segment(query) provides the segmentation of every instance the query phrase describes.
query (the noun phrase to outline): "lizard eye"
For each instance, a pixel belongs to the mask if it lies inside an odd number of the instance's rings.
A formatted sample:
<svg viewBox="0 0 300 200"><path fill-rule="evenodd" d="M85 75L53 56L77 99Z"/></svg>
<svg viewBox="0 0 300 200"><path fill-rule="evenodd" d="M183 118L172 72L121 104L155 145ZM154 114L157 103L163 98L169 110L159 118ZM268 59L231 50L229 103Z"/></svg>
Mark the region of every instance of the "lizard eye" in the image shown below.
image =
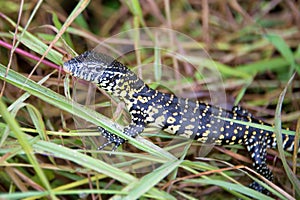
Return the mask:
<svg viewBox="0 0 300 200"><path fill-rule="evenodd" d="M103 69L101 67L97 66L95 67L95 71L99 73L103 71Z"/></svg>

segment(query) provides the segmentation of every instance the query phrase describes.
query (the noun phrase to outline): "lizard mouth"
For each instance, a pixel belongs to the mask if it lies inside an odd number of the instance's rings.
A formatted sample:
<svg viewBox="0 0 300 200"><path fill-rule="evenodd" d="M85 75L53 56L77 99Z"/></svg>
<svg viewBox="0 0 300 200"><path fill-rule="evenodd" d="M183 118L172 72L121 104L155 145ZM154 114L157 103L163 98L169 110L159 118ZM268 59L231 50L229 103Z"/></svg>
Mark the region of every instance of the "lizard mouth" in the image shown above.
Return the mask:
<svg viewBox="0 0 300 200"><path fill-rule="evenodd" d="M72 72L70 70L70 64L68 62L68 61L63 64L63 69L67 74L71 74L72 76Z"/></svg>

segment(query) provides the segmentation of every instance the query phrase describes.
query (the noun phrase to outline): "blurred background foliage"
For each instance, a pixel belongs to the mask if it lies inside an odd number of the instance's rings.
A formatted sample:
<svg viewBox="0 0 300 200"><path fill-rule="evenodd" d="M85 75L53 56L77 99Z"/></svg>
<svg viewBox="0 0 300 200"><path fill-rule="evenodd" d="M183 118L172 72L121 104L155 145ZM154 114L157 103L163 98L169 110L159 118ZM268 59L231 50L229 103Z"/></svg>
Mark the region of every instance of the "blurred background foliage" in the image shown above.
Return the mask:
<svg viewBox="0 0 300 200"><path fill-rule="evenodd" d="M105 199L118 194L129 194L132 198L175 199L231 199L235 197L247 198L238 194L235 189L224 189L229 178L235 178L244 184L248 183L241 171L226 171L226 175L214 174L207 175L213 180L225 181L220 184L216 181L203 183L203 179L181 181L169 186L168 181L188 175L200 173L205 168L195 158L194 152L199 151L199 145L193 145L180 169L175 170L180 164L176 163L161 169L160 173L137 175L128 171L129 162L119 166L113 164L95 169L79 160L69 158L72 148L84 153L79 156L90 156L86 159L97 158L89 163L96 165L105 165L98 162L97 151L82 150L85 145L81 137L72 134L68 129L77 129L70 111L62 109L69 104L57 104L56 100L45 100L40 96L30 96L20 102L16 100L27 91L32 95L35 85L28 89L16 85L21 74L36 82L45 78L43 85L55 93L55 98L60 99L59 93L64 95L64 74L58 70L68 55L72 55L72 50L80 53L93 48L100 42L116 34L133 28L154 27L169 28L185 34L197 41L208 53L220 71L226 91L228 102L222 106L230 109L235 104L240 104L260 118L273 123L278 96L293 73L297 73L283 103L281 123L295 131L300 114L300 81L299 77L300 45L300 2L291 0L251 1L225 0L180 0L176 1L164 0L112 0L72 1L62 0L32 1L0 0L0 65L18 72L7 82L0 81L2 99L8 106L13 105L13 116L27 136L39 136L37 140L50 142L49 149L42 149L43 142L32 149L22 150L26 145L31 146L31 142L19 145L20 139L6 129L6 120L0 118L1 125L0 162L0 197L13 199L24 198L32 199L43 198L49 194L51 198L68 199ZM179 71L186 77L191 87L187 88L178 86L177 90L185 90L187 96L190 91L196 93L196 98L209 101L209 94L200 77L190 68L179 64ZM210 154L211 158L223 160L235 165L250 163L246 152L240 147L233 147L230 152L224 148L216 147ZM291 198L294 194L280 162L273 163L271 158L270 164L275 174L275 182L287 192L286 198ZM102 95L98 103L102 113L111 118L122 113L116 105L111 112L111 101ZM14 54L11 57L11 45L15 45L25 26L27 31ZM50 144L63 145L69 149L57 149L61 154L51 157ZM215 170L214 166L225 167L220 163L210 160L208 170ZM45 60L37 65L39 60L44 54L48 46L52 46L52 50L46 55ZM163 147L164 140L154 140L156 144ZM271 150L272 158L277 157L278 152ZM104 168L116 169L116 171L103 172ZM37 154L32 159L27 155L31 153ZM288 161L296 169L296 162ZM46 92L40 88L39 95ZM30 106L25 109L23 102ZM106 155L106 163L111 158ZM96 132L87 135L96 136ZM158 179L150 180L151 176ZM131 152L138 152L135 148ZM277 198L284 198L278 194ZM246 189L241 193L247 193Z"/></svg>

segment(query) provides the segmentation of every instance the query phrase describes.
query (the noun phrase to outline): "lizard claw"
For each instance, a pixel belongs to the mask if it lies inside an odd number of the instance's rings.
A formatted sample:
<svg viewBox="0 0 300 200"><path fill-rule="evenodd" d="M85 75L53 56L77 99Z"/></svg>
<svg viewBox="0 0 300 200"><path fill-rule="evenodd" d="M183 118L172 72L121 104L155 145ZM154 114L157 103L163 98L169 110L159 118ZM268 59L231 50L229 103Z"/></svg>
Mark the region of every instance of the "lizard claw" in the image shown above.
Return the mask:
<svg viewBox="0 0 300 200"><path fill-rule="evenodd" d="M112 147L112 152L116 150L118 147L124 143L125 143L126 140L114 134L109 132L103 128L102 127L98 127L98 129L102 136L107 139L107 142L102 145L99 148L98 146L98 150L102 150L103 149L107 146L113 143L114 145L113 149Z"/></svg>

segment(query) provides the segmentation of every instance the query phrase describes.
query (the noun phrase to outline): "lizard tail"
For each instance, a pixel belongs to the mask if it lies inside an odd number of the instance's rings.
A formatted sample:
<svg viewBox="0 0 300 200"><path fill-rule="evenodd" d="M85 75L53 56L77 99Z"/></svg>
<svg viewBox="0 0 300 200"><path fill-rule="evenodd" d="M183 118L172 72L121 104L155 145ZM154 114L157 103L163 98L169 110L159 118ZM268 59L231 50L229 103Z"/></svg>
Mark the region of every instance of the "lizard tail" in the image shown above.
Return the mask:
<svg viewBox="0 0 300 200"><path fill-rule="evenodd" d="M282 139L283 149L290 152L293 152L295 147L295 137L294 135L282 134ZM277 146L277 142L275 133L273 134L272 135L270 140L268 140L268 144L273 148L276 148ZM300 141L298 141L298 145L297 149L298 147L297 153L300 153Z"/></svg>

